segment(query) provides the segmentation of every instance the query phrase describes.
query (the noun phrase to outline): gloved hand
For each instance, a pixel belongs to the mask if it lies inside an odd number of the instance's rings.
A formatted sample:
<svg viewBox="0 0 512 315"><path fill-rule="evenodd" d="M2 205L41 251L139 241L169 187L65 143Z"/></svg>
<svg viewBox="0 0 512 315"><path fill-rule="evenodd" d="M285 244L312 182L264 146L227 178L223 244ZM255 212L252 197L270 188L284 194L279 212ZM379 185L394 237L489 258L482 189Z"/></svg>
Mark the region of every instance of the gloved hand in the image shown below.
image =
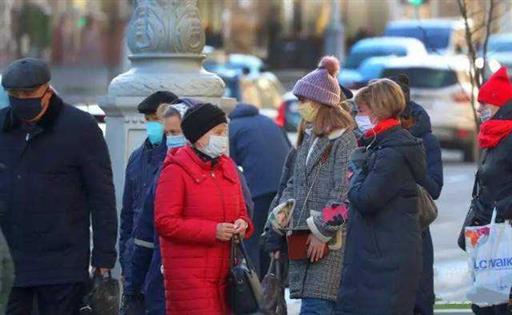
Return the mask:
<svg viewBox="0 0 512 315"><path fill-rule="evenodd" d="M355 173L364 169L365 168L368 157L368 152L365 147L360 147L355 149L352 153L350 157L349 164L349 168L351 168L351 171Z"/></svg>
<svg viewBox="0 0 512 315"><path fill-rule="evenodd" d="M322 214L323 219L328 225L335 226L339 226L343 224L347 221L348 217L348 208L343 204L333 204L329 207L327 207L323 209Z"/></svg>

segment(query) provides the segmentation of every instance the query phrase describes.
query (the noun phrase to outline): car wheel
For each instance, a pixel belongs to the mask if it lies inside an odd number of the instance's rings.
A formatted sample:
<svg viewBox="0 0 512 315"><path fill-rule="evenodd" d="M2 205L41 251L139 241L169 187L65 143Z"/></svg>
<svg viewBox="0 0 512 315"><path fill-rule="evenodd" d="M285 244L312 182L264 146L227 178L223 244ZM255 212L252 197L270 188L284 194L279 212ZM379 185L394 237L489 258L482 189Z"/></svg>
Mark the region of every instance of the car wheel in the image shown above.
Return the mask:
<svg viewBox="0 0 512 315"><path fill-rule="evenodd" d="M464 158L463 156L464 162L474 162L478 161L480 154L480 150L477 141L473 141L473 142L466 145L464 149Z"/></svg>

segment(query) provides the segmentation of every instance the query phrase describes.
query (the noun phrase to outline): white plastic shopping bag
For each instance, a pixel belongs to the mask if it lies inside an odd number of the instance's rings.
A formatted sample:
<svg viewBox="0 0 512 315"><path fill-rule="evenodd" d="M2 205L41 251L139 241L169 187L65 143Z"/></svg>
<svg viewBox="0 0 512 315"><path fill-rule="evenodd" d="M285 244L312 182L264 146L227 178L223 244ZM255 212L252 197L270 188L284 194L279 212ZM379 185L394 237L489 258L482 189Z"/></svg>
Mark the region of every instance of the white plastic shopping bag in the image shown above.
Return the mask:
<svg viewBox="0 0 512 315"><path fill-rule="evenodd" d="M480 306L501 304L508 302L512 285L512 228L508 222L502 223L496 223L496 209L494 209L490 224L483 226L465 227L466 248L469 258L470 269L473 277L473 284L466 297L472 302Z"/></svg>

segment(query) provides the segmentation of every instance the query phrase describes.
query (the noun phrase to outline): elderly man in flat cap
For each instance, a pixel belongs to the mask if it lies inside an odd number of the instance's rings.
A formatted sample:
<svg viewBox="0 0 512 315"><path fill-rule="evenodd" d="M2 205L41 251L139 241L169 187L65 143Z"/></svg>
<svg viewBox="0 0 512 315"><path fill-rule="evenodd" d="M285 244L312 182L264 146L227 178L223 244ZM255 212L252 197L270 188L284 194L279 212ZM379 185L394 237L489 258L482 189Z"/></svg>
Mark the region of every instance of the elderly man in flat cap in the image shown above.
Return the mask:
<svg viewBox="0 0 512 315"><path fill-rule="evenodd" d="M120 225L120 236L119 245L120 261L124 280L123 293L123 306L120 311L122 315L132 312L133 305L142 305L142 296L140 290L134 287L132 273L132 260L134 248L134 229L142 212L145 196L152 183L157 172L167 153L167 148L165 139L164 126L156 113L162 104L173 104L178 98L176 95L168 91L157 91L146 98L139 104L138 109L139 113L144 114L147 137L143 144L132 153L127 164Z"/></svg>
<svg viewBox="0 0 512 315"><path fill-rule="evenodd" d="M6 314L31 314L34 303L41 315L61 315L77 314L85 291L85 284L89 277L89 268L91 264L95 272L107 275L116 262L117 219L110 158L101 130L91 115L64 103L50 86L50 70L44 62L36 59L26 58L14 62L7 67L2 78L2 84L9 94L10 106L0 110L0 202L6 206L0 223L13 257L15 269L14 286L10 295ZM91 220L93 240L91 252Z"/></svg>

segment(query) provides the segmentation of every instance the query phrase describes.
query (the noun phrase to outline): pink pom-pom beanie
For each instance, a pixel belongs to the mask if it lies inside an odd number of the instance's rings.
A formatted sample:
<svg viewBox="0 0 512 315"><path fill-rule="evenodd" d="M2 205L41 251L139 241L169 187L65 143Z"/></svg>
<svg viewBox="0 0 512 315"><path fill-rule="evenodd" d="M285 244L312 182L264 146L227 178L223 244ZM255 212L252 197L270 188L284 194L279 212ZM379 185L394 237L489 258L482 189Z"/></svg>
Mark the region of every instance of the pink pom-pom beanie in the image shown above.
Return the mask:
<svg viewBox="0 0 512 315"><path fill-rule="evenodd" d="M337 79L340 68L340 64L337 58L333 56L324 56L320 62L318 68L308 74L299 80L298 80L293 89L293 94L298 97L302 97L329 106L337 106L340 102L341 89Z"/></svg>

